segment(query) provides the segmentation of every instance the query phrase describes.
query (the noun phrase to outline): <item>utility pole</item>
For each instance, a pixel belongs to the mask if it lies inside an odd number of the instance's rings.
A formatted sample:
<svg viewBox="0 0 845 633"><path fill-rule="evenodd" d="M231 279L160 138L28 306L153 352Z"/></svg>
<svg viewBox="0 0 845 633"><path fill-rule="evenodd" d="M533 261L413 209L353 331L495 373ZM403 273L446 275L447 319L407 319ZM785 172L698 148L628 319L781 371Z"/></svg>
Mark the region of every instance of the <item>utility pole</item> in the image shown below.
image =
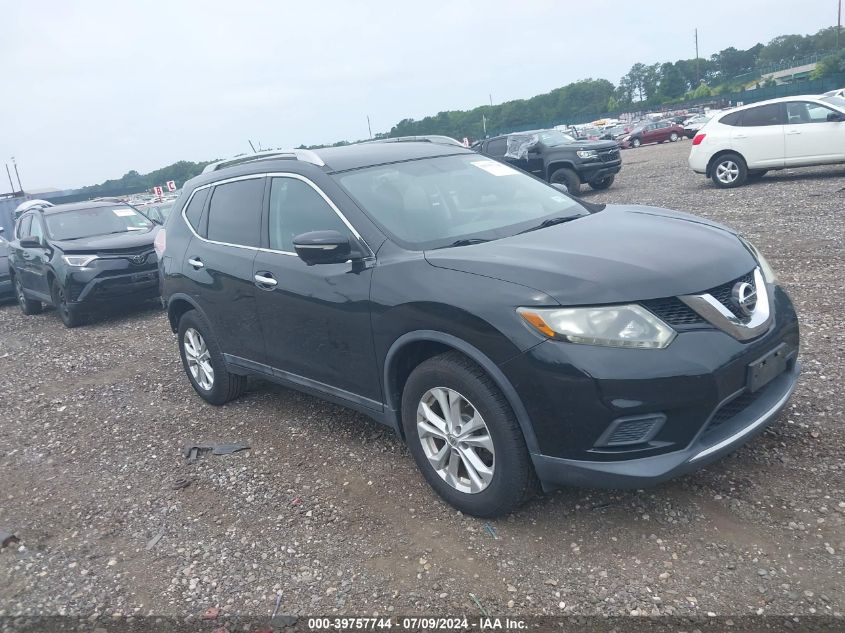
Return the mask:
<svg viewBox="0 0 845 633"><path fill-rule="evenodd" d="M484 114L482 113L483 132L485 139L487 134L486 123L486 118Z"/></svg>
<svg viewBox="0 0 845 633"><path fill-rule="evenodd" d="M257 151L255 148L255 147L251 141L251 140L248 139L248 142L252 149L254 153L257 153Z"/></svg>
<svg viewBox="0 0 845 633"><path fill-rule="evenodd" d="M489 100L491 108L493 106L492 95L493 94L489 94Z"/></svg>
<svg viewBox="0 0 845 633"><path fill-rule="evenodd" d="M16 176L18 183L19 191L23 192L23 190L20 179L17 165L14 157L11 157L16 175Z"/></svg>
<svg viewBox="0 0 845 633"><path fill-rule="evenodd" d="M367 121L368 125L369 137L371 140L373 137L371 128L371 124L369 115L367 115Z"/></svg>
<svg viewBox="0 0 845 633"><path fill-rule="evenodd" d="M698 36L697 29L695 28L695 52L696 60L695 58L696 68L696 85L697 87L700 83L699 58Z"/></svg>
<svg viewBox="0 0 845 633"><path fill-rule="evenodd" d="M5 163L5 166L10 184L11 189L11 193L14 194L15 193L15 189L14 184L12 180L10 171L8 165L8 163Z"/></svg>
<svg viewBox="0 0 845 633"><path fill-rule="evenodd" d="M838 5L838 15L836 35L836 48L838 51L840 44L840 36L842 17L842 0L839 0Z"/></svg>

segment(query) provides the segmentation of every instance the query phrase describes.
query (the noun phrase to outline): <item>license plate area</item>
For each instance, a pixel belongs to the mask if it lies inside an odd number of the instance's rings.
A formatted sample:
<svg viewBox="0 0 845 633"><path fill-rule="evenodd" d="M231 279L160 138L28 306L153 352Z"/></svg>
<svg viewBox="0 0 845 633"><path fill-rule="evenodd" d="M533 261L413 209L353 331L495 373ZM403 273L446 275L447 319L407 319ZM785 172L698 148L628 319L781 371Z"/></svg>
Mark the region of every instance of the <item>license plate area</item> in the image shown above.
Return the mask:
<svg viewBox="0 0 845 633"><path fill-rule="evenodd" d="M787 343L782 343L759 359L749 364L747 368L747 387L749 392L753 393L762 388L786 370L790 361L794 358L794 350Z"/></svg>

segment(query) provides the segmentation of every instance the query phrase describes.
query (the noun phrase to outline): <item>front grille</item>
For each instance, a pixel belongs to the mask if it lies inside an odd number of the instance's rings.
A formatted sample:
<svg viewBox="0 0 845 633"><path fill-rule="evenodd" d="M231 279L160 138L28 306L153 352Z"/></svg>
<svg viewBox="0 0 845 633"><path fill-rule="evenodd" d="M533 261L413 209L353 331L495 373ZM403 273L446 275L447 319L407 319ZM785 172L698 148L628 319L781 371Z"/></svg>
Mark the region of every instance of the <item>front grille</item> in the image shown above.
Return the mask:
<svg viewBox="0 0 845 633"><path fill-rule="evenodd" d="M612 149L607 151L599 152L599 155L602 161L607 162L613 161L618 159L620 155L619 149Z"/></svg>
<svg viewBox="0 0 845 633"><path fill-rule="evenodd" d="M643 306L663 321L669 325L678 326L703 324L707 322L699 315L676 297L669 297L660 299L650 300L642 302Z"/></svg>
<svg viewBox="0 0 845 633"><path fill-rule="evenodd" d="M738 318L743 319L749 318L741 312L732 299L732 294L734 286L738 283L743 282L749 283L756 288L754 280L753 271L741 277L711 289L706 292L711 295L721 303L728 309Z"/></svg>
<svg viewBox="0 0 845 633"><path fill-rule="evenodd" d="M706 432L710 433L745 410L755 402L765 390L752 393L747 391L724 405L716 411L708 425Z"/></svg>

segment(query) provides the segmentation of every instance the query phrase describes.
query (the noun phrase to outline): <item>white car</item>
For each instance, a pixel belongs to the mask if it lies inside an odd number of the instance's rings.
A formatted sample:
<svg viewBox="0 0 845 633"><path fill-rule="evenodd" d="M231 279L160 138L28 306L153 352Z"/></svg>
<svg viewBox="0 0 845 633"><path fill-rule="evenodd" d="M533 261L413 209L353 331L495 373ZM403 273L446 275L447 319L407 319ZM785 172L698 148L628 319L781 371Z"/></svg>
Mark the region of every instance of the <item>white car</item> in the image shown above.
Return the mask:
<svg viewBox="0 0 845 633"><path fill-rule="evenodd" d="M824 93L822 96L825 97L834 97L845 98L845 87L840 89L832 90Z"/></svg>
<svg viewBox="0 0 845 633"><path fill-rule="evenodd" d="M717 186L725 188L738 187L748 180L762 177L768 170L838 163L845 163L845 99L837 97L794 96L760 102L736 108L713 117L694 137L688 162L693 171L709 176Z"/></svg>

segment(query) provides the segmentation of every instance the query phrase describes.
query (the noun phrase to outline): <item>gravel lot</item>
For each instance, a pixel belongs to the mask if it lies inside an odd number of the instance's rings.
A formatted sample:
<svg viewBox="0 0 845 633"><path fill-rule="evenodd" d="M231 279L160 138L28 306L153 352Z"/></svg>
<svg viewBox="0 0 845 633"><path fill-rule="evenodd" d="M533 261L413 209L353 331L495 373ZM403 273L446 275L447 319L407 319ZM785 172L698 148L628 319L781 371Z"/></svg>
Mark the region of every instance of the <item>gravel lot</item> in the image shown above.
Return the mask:
<svg viewBox="0 0 845 633"><path fill-rule="evenodd" d="M845 466L842 459L845 334L843 324L845 250L845 166L783 171L735 191L721 191L686 167L689 141L624 151L624 170L611 190L584 196L593 201L649 204L693 212L738 228L765 253L795 301L801 319L803 376L789 407L768 431L732 456L700 472L646 491L563 490L536 500L506 519L487 522L461 515L437 500L401 443L384 428L350 411L256 379L242 399L218 409L204 404L189 388L165 314L156 307L105 316L80 329L66 330L53 312L25 318L13 303L0 306L0 525L21 539L0 551L0 615L67 614L106 618L119 614L199 615L215 605L225 614L268 615L281 595L280 612L290 614L478 614L483 609L492 614L840 614L845 612ZM181 456L184 444L207 441L248 442L253 449L226 456L205 455L191 465Z"/></svg>

